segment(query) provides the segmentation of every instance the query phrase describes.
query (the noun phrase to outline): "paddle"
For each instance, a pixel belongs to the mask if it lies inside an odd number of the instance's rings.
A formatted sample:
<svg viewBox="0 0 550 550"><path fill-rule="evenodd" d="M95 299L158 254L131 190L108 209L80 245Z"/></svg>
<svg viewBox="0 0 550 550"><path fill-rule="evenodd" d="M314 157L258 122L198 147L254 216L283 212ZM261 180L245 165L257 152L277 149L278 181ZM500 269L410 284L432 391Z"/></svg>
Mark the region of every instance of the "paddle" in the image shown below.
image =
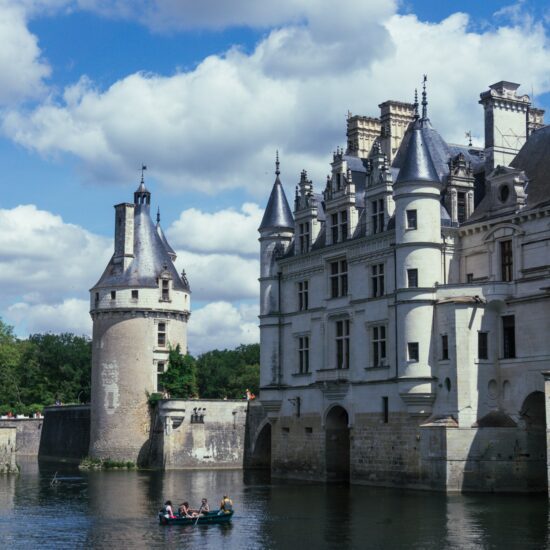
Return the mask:
<svg viewBox="0 0 550 550"><path fill-rule="evenodd" d="M199 507L197 518L194 524L194 526L196 526L198 522L200 515L200 514L202 510L203 506L201 503L200 509Z"/></svg>

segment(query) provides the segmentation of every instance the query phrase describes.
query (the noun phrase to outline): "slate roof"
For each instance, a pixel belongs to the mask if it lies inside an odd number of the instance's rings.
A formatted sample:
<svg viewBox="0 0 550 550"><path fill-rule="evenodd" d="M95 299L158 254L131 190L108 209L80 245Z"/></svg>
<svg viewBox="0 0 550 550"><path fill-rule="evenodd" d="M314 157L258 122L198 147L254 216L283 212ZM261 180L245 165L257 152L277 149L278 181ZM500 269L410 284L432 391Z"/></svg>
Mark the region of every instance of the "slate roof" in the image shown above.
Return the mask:
<svg viewBox="0 0 550 550"><path fill-rule="evenodd" d="M397 177L394 185L397 186L404 183L422 181L439 183L441 180L433 162L427 139L428 133L422 132L423 128L423 121L416 121L406 144L402 146L400 150L404 150L403 160Z"/></svg>
<svg viewBox="0 0 550 550"><path fill-rule="evenodd" d="M294 229L294 219L278 174L277 176L260 225L258 230L273 229L277 228L286 229Z"/></svg>
<svg viewBox="0 0 550 550"><path fill-rule="evenodd" d="M184 283L178 273L160 236L150 216L149 204L135 204L134 215L134 257L127 269L123 272L121 264L114 264L112 258L98 282L94 285L93 289L122 287L153 288L158 287L157 279L163 271L167 271L171 276L174 290L186 290Z"/></svg>
<svg viewBox="0 0 550 550"><path fill-rule="evenodd" d="M545 203L550 202L550 126L545 126L533 132L510 165L510 166L524 171L529 181L526 190L527 195L526 206L533 207Z"/></svg>

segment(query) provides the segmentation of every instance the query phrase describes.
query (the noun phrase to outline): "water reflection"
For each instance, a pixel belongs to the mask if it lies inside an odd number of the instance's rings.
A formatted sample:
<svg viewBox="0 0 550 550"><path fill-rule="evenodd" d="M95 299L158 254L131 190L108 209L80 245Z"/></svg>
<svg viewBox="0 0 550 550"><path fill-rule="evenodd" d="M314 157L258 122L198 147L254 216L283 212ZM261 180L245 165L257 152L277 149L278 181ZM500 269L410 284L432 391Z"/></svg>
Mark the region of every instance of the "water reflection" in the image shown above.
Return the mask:
<svg viewBox="0 0 550 550"><path fill-rule="evenodd" d="M233 471L153 472L97 472L81 473L76 470L58 470L58 485L50 485L56 467L28 462L20 476L0 477L0 535L2 547L19 548L158 548L162 547L187 548L225 547L230 548L372 548L443 549L481 548L548 548L548 502L545 496L480 495L452 496L423 492L353 486L271 481L264 473ZM166 497L178 503L185 499L196 506L205 495L214 507L220 498L227 491L235 501L236 513L233 523L225 526L167 527L157 525L156 513Z"/></svg>

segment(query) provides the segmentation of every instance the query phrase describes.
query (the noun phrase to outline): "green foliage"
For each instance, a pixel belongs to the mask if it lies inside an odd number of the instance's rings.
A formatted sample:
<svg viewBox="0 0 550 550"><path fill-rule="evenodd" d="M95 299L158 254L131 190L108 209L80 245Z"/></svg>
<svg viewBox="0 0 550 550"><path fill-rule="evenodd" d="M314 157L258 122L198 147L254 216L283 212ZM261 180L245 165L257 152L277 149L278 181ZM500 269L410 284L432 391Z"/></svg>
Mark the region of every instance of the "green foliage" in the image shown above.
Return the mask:
<svg viewBox="0 0 550 550"><path fill-rule="evenodd" d="M90 402L91 355L91 343L89 339L71 334L33 334L26 340L19 340L14 336L12 328L0 320L0 413L5 414L10 411L14 414L32 414L38 411L42 412L43 406L53 404L58 399L64 403Z"/></svg>
<svg viewBox="0 0 550 550"><path fill-rule="evenodd" d="M79 469L84 470L96 470L119 469L126 469L130 470L136 468L136 464L131 461L116 461L109 458L105 459L99 459L90 457L86 457L81 461L79 465Z"/></svg>
<svg viewBox="0 0 550 550"><path fill-rule="evenodd" d="M168 367L167 371L160 376L160 382L163 388L174 398L189 398L196 397L198 389L196 375L196 360L190 355L182 355L179 344L174 348L170 348Z"/></svg>
<svg viewBox="0 0 550 550"><path fill-rule="evenodd" d="M201 398L244 398L247 387L253 393L258 394L259 388L259 372L260 350L259 344L241 345L233 350L216 350L205 353L197 358L197 368L199 391Z"/></svg>
<svg viewBox="0 0 550 550"><path fill-rule="evenodd" d="M148 396L148 400L149 404L153 407L155 407L159 401L163 398L163 394L159 392L154 392Z"/></svg>

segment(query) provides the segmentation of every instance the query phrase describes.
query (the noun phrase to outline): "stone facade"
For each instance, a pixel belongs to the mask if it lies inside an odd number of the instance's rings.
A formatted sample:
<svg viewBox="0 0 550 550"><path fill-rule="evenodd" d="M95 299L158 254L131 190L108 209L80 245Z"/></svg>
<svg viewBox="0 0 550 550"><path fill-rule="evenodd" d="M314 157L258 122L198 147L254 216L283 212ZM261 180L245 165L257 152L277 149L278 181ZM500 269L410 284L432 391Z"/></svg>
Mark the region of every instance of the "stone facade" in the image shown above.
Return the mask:
<svg viewBox="0 0 550 550"><path fill-rule="evenodd" d="M18 473L16 462L16 444L17 432L15 427L2 427L0 430L0 474Z"/></svg>
<svg viewBox="0 0 550 550"><path fill-rule="evenodd" d="M171 399L160 401L156 407L154 429L148 461L151 466L167 469L188 469L207 468L216 469L243 468L244 461L247 420L247 402L242 400L189 400Z"/></svg>
<svg viewBox="0 0 550 550"><path fill-rule="evenodd" d="M17 456L37 456L39 448L44 419L42 418L13 418L11 419L0 419L0 428L11 428L15 427L17 435Z"/></svg>
<svg viewBox="0 0 550 550"><path fill-rule="evenodd" d="M548 370L550 351L547 337L550 327L550 183L545 162L550 163L550 127L541 127L542 113L536 109L538 129L529 130L533 117L528 96L517 96L517 84L502 81L480 95L486 122L486 148L448 145L433 127L427 113L427 93L423 92L421 114L418 103L392 162L376 138L369 152L358 156L359 146L332 155L332 172L321 195L302 171L291 215L278 176L260 230L261 401L271 425L271 465L274 475L312 479L348 478L351 482L445 490L528 491L546 490L545 384L542 372ZM514 140L497 138L503 124L512 129Z"/></svg>

